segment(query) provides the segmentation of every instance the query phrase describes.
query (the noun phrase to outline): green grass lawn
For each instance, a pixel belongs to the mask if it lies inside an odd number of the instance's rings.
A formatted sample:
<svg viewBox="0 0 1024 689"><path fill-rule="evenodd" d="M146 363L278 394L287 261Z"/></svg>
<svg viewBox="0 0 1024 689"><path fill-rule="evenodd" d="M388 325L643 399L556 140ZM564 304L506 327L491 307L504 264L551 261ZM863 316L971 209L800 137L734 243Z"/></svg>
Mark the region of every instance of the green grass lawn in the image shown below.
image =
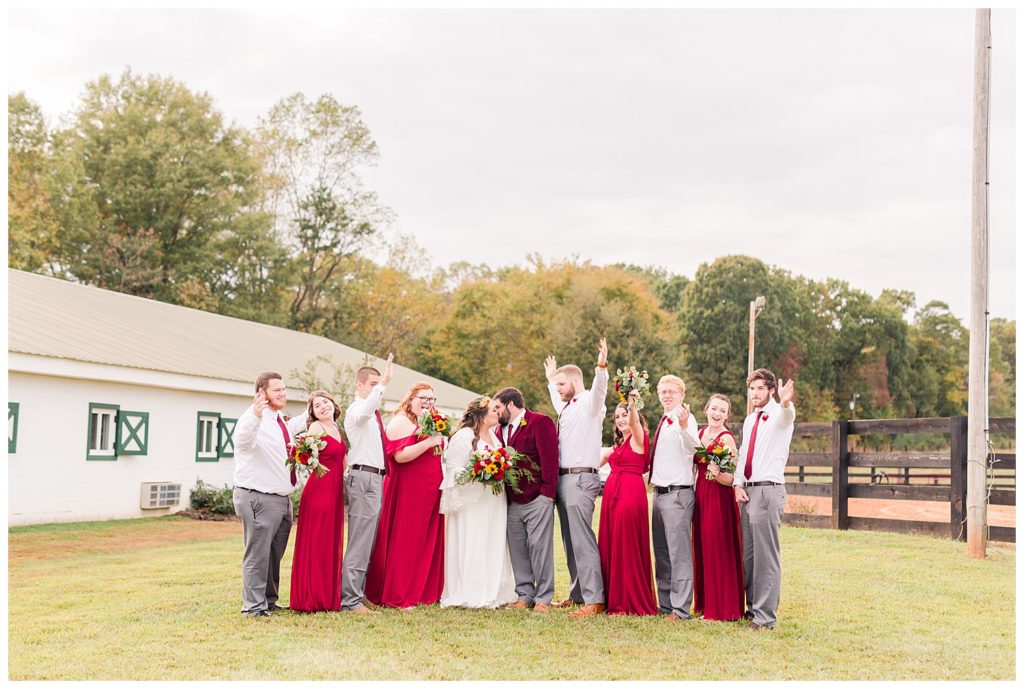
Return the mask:
<svg viewBox="0 0 1024 689"><path fill-rule="evenodd" d="M558 609L543 617L526 611L442 610L435 606L364 617L333 613L307 615L287 612L259 621L240 616L241 524L167 518L11 528L9 534L9 678L22 680L77 679L160 680L260 679L587 680L803 679L1010 680L1015 678L1014 548L992 548L986 561L969 560L963 543L919 536L783 527L783 591L779 626L774 632L752 632L739 623L696 622L669 624L658 618L603 616L573 621ZM568 579L560 542L556 542L556 600L566 595ZM291 549L283 562L283 601L287 601Z"/></svg>

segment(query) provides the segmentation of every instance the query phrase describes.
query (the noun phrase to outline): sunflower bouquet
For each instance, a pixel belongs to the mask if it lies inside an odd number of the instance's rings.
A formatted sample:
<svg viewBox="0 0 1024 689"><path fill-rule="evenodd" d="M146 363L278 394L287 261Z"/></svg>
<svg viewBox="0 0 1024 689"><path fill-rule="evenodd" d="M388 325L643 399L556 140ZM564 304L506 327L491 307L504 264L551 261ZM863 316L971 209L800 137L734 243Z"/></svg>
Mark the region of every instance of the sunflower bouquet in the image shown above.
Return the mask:
<svg viewBox="0 0 1024 689"><path fill-rule="evenodd" d="M504 485L516 493L522 493L519 483L524 474L531 472L524 464L532 462L524 455L508 447L493 450L487 448L473 452L466 467L455 480L460 483L478 482L490 487L494 495L500 494Z"/></svg>
<svg viewBox="0 0 1024 689"><path fill-rule="evenodd" d="M427 409L419 418L417 427L415 432L417 437L424 438L440 435L447 439L451 437L453 424L451 419L447 416L433 409ZM434 455L441 455L443 451L440 445L434 448Z"/></svg>
<svg viewBox="0 0 1024 689"><path fill-rule="evenodd" d="M714 464L723 473L735 473L736 467L736 458L731 449L719 440L711 443L708 447L702 445L698 446L695 454L700 463L709 465L704 478L710 480L714 480L715 476L710 470L710 465Z"/></svg>
<svg viewBox="0 0 1024 689"><path fill-rule="evenodd" d="M643 395L649 394L650 389L648 371L638 371L635 366L630 366L624 369L618 369L613 379L614 389L621 403L626 404L630 394L634 390L639 393L636 402L637 411L644 409Z"/></svg>
<svg viewBox="0 0 1024 689"><path fill-rule="evenodd" d="M319 462L319 451L325 448L327 444L323 438L325 433L318 433L304 432L296 435L292 443L287 446L288 454L285 465L293 471L301 467L305 472L312 472L319 478L324 476L330 470Z"/></svg>

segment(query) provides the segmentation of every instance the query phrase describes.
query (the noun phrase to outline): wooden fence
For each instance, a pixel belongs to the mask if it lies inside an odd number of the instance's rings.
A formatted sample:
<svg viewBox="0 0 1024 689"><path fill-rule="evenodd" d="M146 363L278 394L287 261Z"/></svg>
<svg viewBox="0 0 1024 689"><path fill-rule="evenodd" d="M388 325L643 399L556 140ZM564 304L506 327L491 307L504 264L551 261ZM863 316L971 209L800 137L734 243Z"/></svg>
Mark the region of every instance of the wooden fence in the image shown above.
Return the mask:
<svg viewBox="0 0 1024 689"><path fill-rule="evenodd" d="M783 521L788 524L823 528L888 531L937 535L966 540L967 450L967 417L959 416L946 418L843 420L826 423L797 423L793 438L831 438L831 450L826 452L791 452L788 463L786 490L790 496L815 496L832 498L831 516L787 513ZM951 518L946 522L859 517L849 515L850 498L949 502ZM949 452L871 452L851 451L851 438L870 434L896 435L910 433L928 433L949 435ZM999 452L994 455L997 478L992 484L989 501L990 505L1015 505L1015 452ZM995 418L990 420L990 433L1015 434L1015 418ZM994 541L1015 542L1015 527L990 526L989 538Z"/></svg>

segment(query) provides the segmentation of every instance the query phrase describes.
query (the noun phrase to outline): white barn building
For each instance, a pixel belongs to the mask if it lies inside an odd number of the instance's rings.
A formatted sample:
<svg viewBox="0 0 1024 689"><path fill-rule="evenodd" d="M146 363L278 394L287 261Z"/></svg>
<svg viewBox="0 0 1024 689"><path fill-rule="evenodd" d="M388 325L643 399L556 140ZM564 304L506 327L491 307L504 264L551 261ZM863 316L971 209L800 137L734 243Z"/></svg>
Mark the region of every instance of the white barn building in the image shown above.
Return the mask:
<svg viewBox="0 0 1024 689"><path fill-rule="evenodd" d="M9 360L8 375L9 525L156 516L188 507L190 489L200 480L218 487L232 483L234 466L232 436L236 419L251 404L257 374L268 370L280 372L289 388L288 414L301 414L305 407L304 371L312 370L333 394L352 395L352 372L366 361L382 370L383 360L325 338L18 271L9 270ZM441 410L459 414L475 393L397 365L382 407L392 411L415 381L433 384ZM339 372L348 383L345 390L329 389Z"/></svg>

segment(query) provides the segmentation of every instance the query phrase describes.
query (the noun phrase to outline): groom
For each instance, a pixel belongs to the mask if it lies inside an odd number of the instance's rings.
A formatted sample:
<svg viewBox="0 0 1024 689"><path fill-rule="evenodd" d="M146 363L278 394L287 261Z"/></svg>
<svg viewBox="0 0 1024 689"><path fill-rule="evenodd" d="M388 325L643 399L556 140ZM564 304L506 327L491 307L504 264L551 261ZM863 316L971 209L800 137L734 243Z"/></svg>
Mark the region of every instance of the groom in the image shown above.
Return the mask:
<svg viewBox="0 0 1024 689"><path fill-rule="evenodd" d="M557 505L563 542L570 576L570 595L558 606L584 605L581 609L569 614L573 617L585 617L605 612L605 593L597 541L592 526L595 502L600 492L599 468L602 443L602 430L609 379L606 341L602 338L599 343L599 350L592 387L586 390L581 369L573 364L558 368L554 356L546 358L545 369L553 406L558 411L559 472Z"/></svg>
<svg viewBox="0 0 1024 689"><path fill-rule="evenodd" d="M494 399L499 417L499 437L503 445L523 454L534 464L523 475L519 483L521 494L508 489L507 538L518 600L510 608L525 608L532 605L535 613L544 613L549 610L554 591L553 536L554 506L558 476L558 439L556 427L549 417L526 409L522 392L513 387L506 387L495 394Z"/></svg>

